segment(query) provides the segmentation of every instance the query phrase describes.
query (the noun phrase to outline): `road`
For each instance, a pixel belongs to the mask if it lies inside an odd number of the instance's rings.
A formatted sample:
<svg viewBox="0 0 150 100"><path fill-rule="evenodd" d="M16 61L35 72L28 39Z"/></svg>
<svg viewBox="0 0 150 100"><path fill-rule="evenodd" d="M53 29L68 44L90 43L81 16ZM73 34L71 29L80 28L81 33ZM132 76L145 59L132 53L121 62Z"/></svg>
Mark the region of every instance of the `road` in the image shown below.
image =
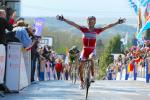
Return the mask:
<svg viewBox="0 0 150 100"><path fill-rule="evenodd" d="M69 81L47 81L43 82L38 82L35 84L33 84L25 88L18 93L9 94L5 94L5 97L0 97L0 100L85 100L85 90L80 90L79 87L79 82L76 84L75 85L73 84ZM111 81L105 80L107 81L97 81L91 85L89 92L89 95L88 100L150 100L150 83L146 83L137 81Z"/></svg>

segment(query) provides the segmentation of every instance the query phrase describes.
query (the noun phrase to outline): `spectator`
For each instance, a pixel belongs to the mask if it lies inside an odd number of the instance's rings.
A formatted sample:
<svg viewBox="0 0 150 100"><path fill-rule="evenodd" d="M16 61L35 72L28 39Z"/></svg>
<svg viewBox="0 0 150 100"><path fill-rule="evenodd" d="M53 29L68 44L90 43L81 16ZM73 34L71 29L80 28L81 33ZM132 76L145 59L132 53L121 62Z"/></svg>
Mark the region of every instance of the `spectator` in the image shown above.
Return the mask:
<svg viewBox="0 0 150 100"><path fill-rule="evenodd" d="M43 55L47 61L50 61L50 57L51 51L49 47L47 46L49 45L45 45L44 47L44 51Z"/></svg>
<svg viewBox="0 0 150 100"><path fill-rule="evenodd" d="M55 64L56 56L56 52L54 51L52 51L50 57L51 64L52 72L54 79L56 78L55 73Z"/></svg>
<svg viewBox="0 0 150 100"><path fill-rule="evenodd" d="M56 59L56 63L55 67L57 75L57 78L59 81L62 75L63 71L62 61L63 62L61 58L57 58L59 59Z"/></svg>
<svg viewBox="0 0 150 100"><path fill-rule="evenodd" d="M121 72L121 71L122 67L121 69L122 65L122 57L123 56L119 55L118 60L118 71Z"/></svg>
<svg viewBox="0 0 150 100"><path fill-rule="evenodd" d="M6 35L6 39L7 43L10 42L21 42L16 36L16 31L17 33L16 29L15 31L16 27L27 27L27 24L23 21L18 21L16 22L18 23L14 24L14 27L13 31L7 33L9 34Z"/></svg>
<svg viewBox="0 0 150 100"><path fill-rule="evenodd" d="M22 17L20 17L16 19L16 22L20 21L24 21L25 19Z"/></svg>
<svg viewBox="0 0 150 100"><path fill-rule="evenodd" d="M48 77L48 80L50 80L50 57L51 51L51 47L50 47L47 45L44 46L44 51L43 56L44 56L46 60L45 64Z"/></svg>
<svg viewBox="0 0 150 100"><path fill-rule="evenodd" d="M6 29L10 31L12 31L13 27L6 19L6 14L5 10L1 10L0 8L0 43L2 44L6 44L6 30L5 32Z"/></svg>
<svg viewBox="0 0 150 100"><path fill-rule="evenodd" d="M11 15L13 11L14 10L10 7L8 7L7 4L5 8L7 20L9 21Z"/></svg>
<svg viewBox="0 0 150 100"><path fill-rule="evenodd" d="M64 69L65 79L68 80L69 72L70 67L68 61L69 63L69 59L68 56L66 56L65 61L65 68Z"/></svg>
<svg viewBox="0 0 150 100"><path fill-rule="evenodd" d="M31 49L31 82L32 82L36 81L34 80L35 70L37 66L37 72L38 72L37 76L40 81L41 79L40 78L40 74L41 60L40 62L41 58L40 53L42 51L38 51L39 47L38 49L39 41L40 40L36 40L37 41L34 40L32 41L36 41L35 42ZM36 63L37 61L37 65L36 67Z"/></svg>
<svg viewBox="0 0 150 100"><path fill-rule="evenodd" d="M1 8L4 10L5 10L6 14L6 20L9 21L9 19L14 10L10 7L7 5L7 2L4 6L3 4Z"/></svg>
<svg viewBox="0 0 150 100"><path fill-rule="evenodd" d="M13 13L11 15L9 19L9 23L13 25L15 24L16 12L17 11L13 11Z"/></svg>
<svg viewBox="0 0 150 100"><path fill-rule="evenodd" d="M14 26L13 32L11 32L8 34L7 35L7 39L10 40L13 38L20 40L18 41L21 42L23 46L26 50L30 50L32 46L33 46L36 41L33 41L32 43L32 38L31 40L30 36L34 36L34 29L31 27L27 25L29 24L27 24L23 21L18 21ZM14 42L16 42L15 40Z"/></svg>

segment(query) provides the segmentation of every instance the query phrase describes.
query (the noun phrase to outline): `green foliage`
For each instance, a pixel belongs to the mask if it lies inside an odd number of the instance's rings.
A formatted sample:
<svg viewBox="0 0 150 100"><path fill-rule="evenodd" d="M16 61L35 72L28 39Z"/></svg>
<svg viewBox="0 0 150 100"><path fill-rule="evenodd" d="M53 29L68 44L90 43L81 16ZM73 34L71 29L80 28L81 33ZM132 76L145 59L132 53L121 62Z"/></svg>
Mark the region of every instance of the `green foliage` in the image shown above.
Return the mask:
<svg viewBox="0 0 150 100"><path fill-rule="evenodd" d="M128 49L132 47L132 41L128 41L128 43L126 47L126 49Z"/></svg>
<svg viewBox="0 0 150 100"><path fill-rule="evenodd" d="M79 46L77 47L81 48L81 42L82 44L81 39L81 37L77 35L74 35L66 31L56 31L58 30L54 31L49 31L51 30L47 27L46 26L43 30L43 36L52 37L53 39L53 47L52 48L58 53L62 53L60 54L64 53L65 55L66 51L66 48L69 48L73 46L74 45Z"/></svg>
<svg viewBox="0 0 150 100"><path fill-rule="evenodd" d="M120 53L121 52L121 48L120 50L121 46L120 37L121 39L120 35L115 36L112 40L110 40L108 48L109 49L111 50L111 53Z"/></svg>
<svg viewBox="0 0 150 100"><path fill-rule="evenodd" d="M100 58L100 62L99 65L100 63L99 68L99 79L102 79L106 74L106 70L109 64L111 64L113 61L111 54L112 53L120 53L121 52L120 49L121 44L120 39L121 38L120 35L115 36L111 41L110 39L109 45L105 47L103 52L101 54L99 60Z"/></svg>
<svg viewBox="0 0 150 100"><path fill-rule="evenodd" d="M145 37L150 38L150 30L149 28L146 32L146 33Z"/></svg>
<svg viewBox="0 0 150 100"><path fill-rule="evenodd" d="M104 44L102 40L101 39L97 39L96 48L96 53L99 54L104 50Z"/></svg>

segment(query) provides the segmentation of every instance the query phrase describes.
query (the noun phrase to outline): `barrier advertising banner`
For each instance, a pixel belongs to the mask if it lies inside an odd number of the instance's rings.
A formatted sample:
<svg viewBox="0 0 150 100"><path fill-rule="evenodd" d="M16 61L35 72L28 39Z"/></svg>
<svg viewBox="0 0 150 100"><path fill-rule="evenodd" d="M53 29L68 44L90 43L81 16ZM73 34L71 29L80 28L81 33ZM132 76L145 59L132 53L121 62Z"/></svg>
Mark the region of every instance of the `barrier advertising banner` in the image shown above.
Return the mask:
<svg viewBox="0 0 150 100"><path fill-rule="evenodd" d="M31 62L30 58L31 60L31 55L30 51L23 51L22 53L21 51L21 56L20 71L20 78L19 89L22 89L30 84L31 80L30 82L31 78L30 79L31 75Z"/></svg>
<svg viewBox="0 0 150 100"><path fill-rule="evenodd" d="M7 49L7 62L6 77L6 86L7 86L9 90L14 91L18 91L19 89L19 82L20 80L19 81L20 74L19 76L20 72L19 74L20 70L21 55L20 48L22 47L21 44L17 43L11 43L13 44L8 44Z"/></svg>
<svg viewBox="0 0 150 100"><path fill-rule="evenodd" d="M30 76L31 70L31 56L30 51L22 51L22 47L24 47L19 43L11 42L13 43L9 43L7 49L7 61L6 78L6 86L7 86L9 90L14 91L18 91L22 89L30 84L30 78L31 74Z"/></svg>
<svg viewBox="0 0 150 100"><path fill-rule="evenodd" d="M32 84L31 83L31 51L27 51L23 53L24 57L24 58L26 69L28 81L28 85Z"/></svg>
<svg viewBox="0 0 150 100"><path fill-rule="evenodd" d="M6 54L5 50L5 46L1 44L0 45L0 84L3 84L4 83L4 79L5 67L5 58L6 58L5 54Z"/></svg>

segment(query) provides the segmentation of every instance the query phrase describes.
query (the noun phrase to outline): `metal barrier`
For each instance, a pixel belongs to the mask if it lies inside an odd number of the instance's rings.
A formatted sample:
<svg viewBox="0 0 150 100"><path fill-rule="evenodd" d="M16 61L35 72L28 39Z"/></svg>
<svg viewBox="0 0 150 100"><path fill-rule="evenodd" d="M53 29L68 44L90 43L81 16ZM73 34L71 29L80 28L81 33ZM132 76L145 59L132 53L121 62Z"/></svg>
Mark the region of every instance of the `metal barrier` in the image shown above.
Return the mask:
<svg viewBox="0 0 150 100"><path fill-rule="evenodd" d="M146 83L149 83L150 77L150 70L149 59L146 59L145 62L146 74Z"/></svg>
<svg viewBox="0 0 150 100"><path fill-rule="evenodd" d="M23 51L22 48L23 48L21 44L20 43L12 42L7 45L7 61L6 78L6 85L9 90L13 92L17 92L30 84L31 72L31 52L29 51Z"/></svg>
<svg viewBox="0 0 150 100"><path fill-rule="evenodd" d="M5 46L2 44L0 44L0 85L3 85L4 83L5 67L5 65L6 53ZM0 96L4 97L4 94L0 92Z"/></svg>
<svg viewBox="0 0 150 100"><path fill-rule="evenodd" d="M5 47L3 44L0 44L0 84L3 84L4 83L4 79L5 67L5 60L6 56Z"/></svg>
<svg viewBox="0 0 150 100"><path fill-rule="evenodd" d="M126 71L122 72L122 76L125 76L120 79L123 80L128 80L132 78L132 80L135 80L146 81L144 82L149 83L150 79L150 65L149 61L150 63L150 58L146 59L145 59L144 63L144 67L143 67L139 64L137 64L133 63L133 71L130 72L129 70L129 66L127 65L125 65L124 69L121 69Z"/></svg>

